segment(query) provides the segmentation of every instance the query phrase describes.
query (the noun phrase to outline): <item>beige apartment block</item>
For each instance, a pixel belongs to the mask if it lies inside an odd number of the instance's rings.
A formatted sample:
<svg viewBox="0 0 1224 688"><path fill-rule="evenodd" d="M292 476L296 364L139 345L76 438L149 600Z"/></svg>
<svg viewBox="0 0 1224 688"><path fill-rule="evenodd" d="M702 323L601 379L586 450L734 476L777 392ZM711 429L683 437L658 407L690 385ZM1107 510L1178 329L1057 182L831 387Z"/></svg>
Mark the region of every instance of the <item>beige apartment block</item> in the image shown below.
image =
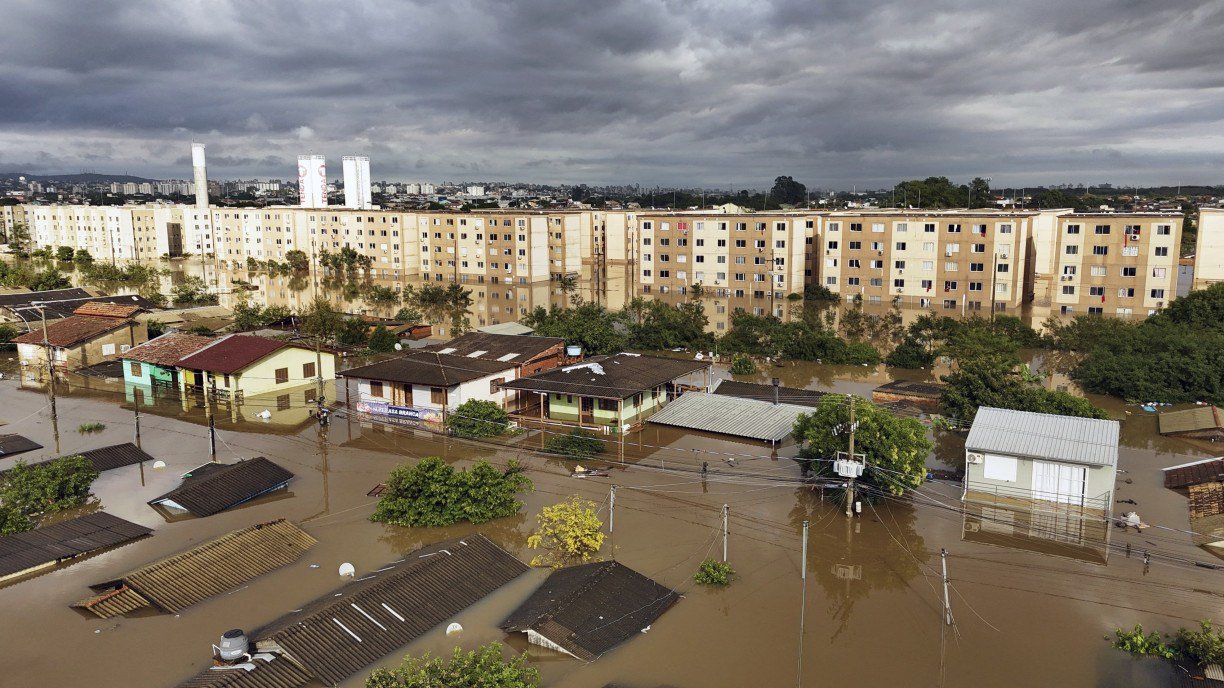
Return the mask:
<svg viewBox="0 0 1224 688"><path fill-rule="evenodd" d="M990 310L993 300L996 310L1016 310L1026 299L1025 281L1029 245L1036 212L969 211L926 212L902 210L880 210L867 212L834 212L825 216L816 256L821 284L848 299L861 296L865 303L886 304L899 300L900 305L963 311Z"/></svg>
<svg viewBox="0 0 1224 688"><path fill-rule="evenodd" d="M771 310L775 312L782 306L777 302L789 294L802 291L808 277L810 242L818 230L819 218L812 214L741 214L663 213L652 211L637 215L636 277L644 294L689 293L695 285L701 285L703 293L736 298L768 298L775 303Z"/></svg>
<svg viewBox="0 0 1224 688"><path fill-rule="evenodd" d="M1200 208L1192 290L1205 289L1213 284L1224 282L1224 208Z"/></svg>
<svg viewBox="0 0 1224 688"><path fill-rule="evenodd" d="M0 243L8 243L10 239L10 233L13 227L19 224L27 225L26 210L27 207L33 207L19 204L17 205L10 205L0 206Z"/></svg>
<svg viewBox="0 0 1224 688"><path fill-rule="evenodd" d="M1125 317L1150 315L1168 304L1176 296L1176 276L1182 224L1182 214L1170 213L1113 214L1109 213L1066 213L1059 217L1054 279L1050 305L1063 315L1100 314Z"/></svg>

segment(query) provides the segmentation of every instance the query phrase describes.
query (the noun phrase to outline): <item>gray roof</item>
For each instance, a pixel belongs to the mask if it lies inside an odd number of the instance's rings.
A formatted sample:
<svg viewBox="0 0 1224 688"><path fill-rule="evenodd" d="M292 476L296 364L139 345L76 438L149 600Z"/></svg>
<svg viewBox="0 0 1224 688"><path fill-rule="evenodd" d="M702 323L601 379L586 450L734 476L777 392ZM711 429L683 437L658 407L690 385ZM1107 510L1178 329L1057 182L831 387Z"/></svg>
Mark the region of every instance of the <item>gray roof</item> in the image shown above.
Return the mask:
<svg viewBox="0 0 1224 688"><path fill-rule="evenodd" d="M697 392L686 392L649 418L649 422L760 440L779 441L785 439L791 432L798 415L812 411L807 407L791 404L779 404L753 399Z"/></svg>
<svg viewBox="0 0 1224 688"><path fill-rule="evenodd" d="M980 407L976 415L966 442L966 450L1097 466L1117 466L1120 423L1116 421L1092 419L985 407Z"/></svg>

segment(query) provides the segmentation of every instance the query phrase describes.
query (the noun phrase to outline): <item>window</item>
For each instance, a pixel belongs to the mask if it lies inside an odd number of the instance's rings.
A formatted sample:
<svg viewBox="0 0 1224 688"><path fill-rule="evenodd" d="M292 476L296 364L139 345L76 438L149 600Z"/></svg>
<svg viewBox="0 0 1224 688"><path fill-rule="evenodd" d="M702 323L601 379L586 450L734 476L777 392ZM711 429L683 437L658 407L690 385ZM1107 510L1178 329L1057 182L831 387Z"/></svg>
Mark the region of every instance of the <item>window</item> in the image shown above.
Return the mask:
<svg viewBox="0 0 1224 688"><path fill-rule="evenodd" d="M936 233L936 225L933 223L924 223L924 233Z"/></svg>
<svg viewBox="0 0 1224 688"><path fill-rule="evenodd" d="M862 223L851 223L849 229L852 232L862 232Z"/></svg>
<svg viewBox="0 0 1224 688"><path fill-rule="evenodd" d="M1154 254L1157 257L1167 257L1169 254L1169 247L1156 247Z"/></svg>
<svg viewBox="0 0 1224 688"><path fill-rule="evenodd" d="M885 230L885 223L872 223L872 233L883 233Z"/></svg>
<svg viewBox="0 0 1224 688"><path fill-rule="evenodd" d="M430 393L431 403L437 405L444 405L446 402L446 396L444 388L430 387Z"/></svg>
<svg viewBox="0 0 1224 688"><path fill-rule="evenodd" d="M895 232L908 232L908 223L901 222L895 224L894 229Z"/></svg>
<svg viewBox="0 0 1224 688"><path fill-rule="evenodd" d="M933 280L925 279L920 282L922 288L926 290L926 291L930 291L933 287Z"/></svg>
<svg viewBox="0 0 1224 688"><path fill-rule="evenodd" d="M1121 275L1124 277L1137 277L1137 267L1122 267L1121 270Z"/></svg>
<svg viewBox="0 0 1224 688"><path fill-rule="evenodd" d="M1069 245L1065 247L1065 255L1076 255L1079 253L1078 249L1078 245Z"/></svg>
<svg viewBox="0 0 1224 688"><path fill-rule="evenodd" d="M1066 226L1066 233L1070 235L1078 235L1080 232L1080 225L1076 224L1072 224Z"/></svg>
<svg viewBox="0 0 1224 688"><path fill-rule="evenodd" d="M1009 264L1005 263L998 263L996 267L996 272L1001 273L1009 273Z"/></svg>
<svg viewBox="0 0 1224 688"><path fill-rule="evenodd" d="M984 272L984 263L970 263L970 272Z"/></svg>
<svg viewBox="0 0 1224 688"><path fill-rule="evenodd" d="M1093 286L1088 289L1090 289L1090 296L1104 296L1104 286Z"/></svg>
<svg viewBox="0 0 1224 688"><path fill-rule="evenodd" d="M1091 276L1096 277L1103 277L1107 275L1107 268L1103 265L1094 265L1090 267L1090 272Z"/></svg>
<svg viewBox="0 0 1224 688"><path fill-rule="evenodd" d="M848 248L851 250L860 250L862 247L862 241L850 241L848 244Z"/></svg>
<svg viewBox="0 0 1224 688"><path fill-rule="evenodd" d="M1109 235L1111 232L1111 225L1096 225L1094 229L1094 234L1099 235Z"/></svg>
<svg viewBox="0 0 1224 688"><path fill-rule="evenodd" d="M1097 255L1101 256L1108 255L1108 246L1093 246L1093 255Z"/></svg>
<svg viewBox="0 0 1224 688"><path fill-rule="evenodd" d="M1166 236L1171 235L1171 225L1156 225L1156 234L1162 236Z"/></svg>
<svg viewBox="0 0 1224 688"><path fill-rule="evenodd" d="M961 224L948 224L948 233L961 233Z"/></svg>
<svg viewBox="0 0 1224 688"><path fill-rule="evenodd" d="M316 366L315 362L312 362L303 364L303 379L310 379L316 377Z"/></svg>
<svg viewBox="0 0 1224 688"><path fill-rule="evenodd" d="M983 282L969 282L969 291L978 292L983 291Z"/></svg>
<svg viewBox="0 0 1224 688"><path fill-rule="evenodd" d="M894 260L894 268L900 270L905 268L906 261L902 260Z"/></svg>
<svg viewBox="0 0 1224 688"><path fill-rule="evenodd" d="M143 377L142 366L140 362L132 361L129 364L129 372L132 377Z"/></svg>
<svg viewBox="0 0 1224 688"><path fill-rule="evenodd" d="M861 268L860 259L847 259L847 268Z"/></svg>
<svg viewBox="0 0 1224 688"><path fill-rule="evenodd" d="M839 241L832 240L827 242L827 248L830 250L836 250L839 246Z"/></svg>
<svg viewBox="0 0 1224 688"><path fill-rule="evenodd" d="M1154 299L1163 299L1165 296L1165 289L1151 289L1150 292L1150 297Z"/></svg>
<svg viewBox="0 0 1224 688"><path fill-rule="evenodd" d="M956 290L958 286L956 281L944 281L944 291L949 291Z"/></svg>
<svg viewBox="0 0 1224 688"><path fill-rule="evenodd" d="M973 253L985 253L986 249L986 244L973 244L971 249Z"/></svg>
<svg viewBox="0 0 1224 688"><path fill-rule="evenodd" d="M492 394L496 393L500 391L501 387L505 382L505 377L498 377L500 378L495 378L490 381L490 393Z"/></svg>
<svg viewBox="0 0 1224 688"><path fill-rule="evenodd" d="M279 368L275 370L275 384L282 384L288 382L289 379L288 368Z"/></svg>
<svg viewBox="0 0 1224 688"><path fill-rule="evenodd" d="M983 477L987 479L1014 482L1016 481L1017 475L1018 462L1016 458L1012 457L986 454L984 459L983 468Z"/></svg>
<svg viewBox="0 0 1224 688"><path fill-rule="evenodd" d="M999 233L1004 234L1008 234L1012 233L1013 226L1010 224L1000 224L998 229Z"/></svg>
<svg viewBox="0 0 1224 688"><path fill-rule="evenodd" d="M370 391L370 395L373 397L377 397L382 398L384 395L383 383L380 381L372 381L369 383Z"/></svg>
<svg viewBox="0 0 1224 688"><path fill-rule="evenodd" d="M902 251L906 250L907 245L906 242L895 242L895 250Z"/></svg>
<svg viewBox="0 0 1224 688"><path fill-rule="evenodd" d="M902 288L906 285L904 279L898 278L893 280L893 286L897 288Z"/></svg>
<svg viewBox="0 0 1224 688"><path fill-rule="evenodd" d="M1130 298L1134 297L1135 293L1135 288L1130 288L1124 287L1118 289L1118 296L1121 298Z"/></svg>
<svg viewBox="0 0 1224 688"><path fill-rule="evenodd" d="M277 406L278 410L288 410L291 406L291 400L289 394L284 394L277 397Z"/></svg>
<svg viewBox="0 0 1224 688"><path fill-rule="evenodd" d="M1072 265L1068 265L1063 267L1063 275L1073 276L1077 273L1077 266Z"/></svg>
<svg viewBox="0 0 1224 688"><path fill-rule="evenodd" d="M1152 272L1152 276L1158 278L1162 278L1166 277L1166 268L1153 268Z"/></svg>
<svg viewBox="0 0 1224 688"><path fill-rule="evenodd" d="M1068 285L1062 285L1062 295L1075 295L1075 287Z"/></svg>

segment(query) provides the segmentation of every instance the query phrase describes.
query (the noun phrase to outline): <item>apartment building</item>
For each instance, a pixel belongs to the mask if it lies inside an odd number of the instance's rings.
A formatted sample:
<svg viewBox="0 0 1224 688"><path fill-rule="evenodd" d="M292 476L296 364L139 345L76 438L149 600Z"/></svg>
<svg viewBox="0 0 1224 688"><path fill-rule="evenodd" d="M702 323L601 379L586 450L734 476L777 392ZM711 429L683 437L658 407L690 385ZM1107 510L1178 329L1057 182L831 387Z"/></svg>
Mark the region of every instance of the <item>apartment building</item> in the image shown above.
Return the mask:
<svg viewBox="0 0 1224 688"><path fill-rule="evenodd" d="M636 263L636 278L643 294L689 293L695 285L701 285L703 293L734 298L771 299L774 303L773 310L780 308L779 300L794 292L801 292L811 274L809 260L813 240L818 230L819 217L811 214L762 214L728 215L693 213L660 213L651 211L636 215L636 245L628 260Z"/></svg>
<svg viewBox="0 0 1224 688"><path fill-rule="evenodd" d="M905 306L961 310L990 310L992 300L996 310L1016 309L1024 302L1029 240L1037 212L948 211L928 212L883 210L862 212L835 212L825 215L816 253L819 283L849 299L860 295L865 303L890 303L897 299Z"/></svg>
<svg viewBox="0 0 1224 688"><path fill-rule="evenodd" d="M1088 313L1122 316L1146 316L1159 310L1175 297L1178 254L1181 240L1182 216L1176 213L1111 214L1107 213L1067 213L1059 216L1055 260L1057 287L1051 295L1051 305L1064 315Z"/></svg>
<svg viewBox="0 0 1224 688"><path fill-rule="evenodd" d="M33 245L37 248L65 246L88 250L95 258L120 261L131 260L144 261L155 260L163 255L181 255L183 248L183 227L181 210L177 206L165 205L117 206L32 206L25 206L25 221L30 232Z"/></svg>
<svg viewBox="0 0 1224 688"><path fill-rule="evenodd" d="M1200 208L1192 290L1205 289L1216 283L1224 282L1224 208Z"/></svg>
<svg viewBox="0 0 1224 688"><path fill-rule="evenodd" d="M26 210L28 206L17 204L19 205L6 205L0 206L0 243L8 243L11 231L14 226L18 224L27 225Z"/></svg>

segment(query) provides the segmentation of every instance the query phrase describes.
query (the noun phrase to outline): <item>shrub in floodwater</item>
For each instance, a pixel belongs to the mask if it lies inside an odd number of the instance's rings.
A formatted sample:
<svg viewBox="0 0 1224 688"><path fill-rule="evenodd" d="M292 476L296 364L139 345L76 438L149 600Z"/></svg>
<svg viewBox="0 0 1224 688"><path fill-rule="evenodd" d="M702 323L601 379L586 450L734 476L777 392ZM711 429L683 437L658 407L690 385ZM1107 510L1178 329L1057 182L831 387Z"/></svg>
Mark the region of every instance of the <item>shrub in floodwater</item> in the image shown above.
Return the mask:
<svg viewBox="0 0 1224 688"><path fill-rule="evenodd" d="M730 565L724 562L720 562L713 559L707 559L700 564L696 573L693 578L698 584L707 585L714 585L725 586L729 584L731 578L734 574L734 571Z"/></svg>
<svg viewBox="0 0 1224 688"><path fill-rule="evenodd" d="M103 431L106 427L105 424L98 422L81 423L78 427L78 432L82 434L86 434Z"/></svg>

